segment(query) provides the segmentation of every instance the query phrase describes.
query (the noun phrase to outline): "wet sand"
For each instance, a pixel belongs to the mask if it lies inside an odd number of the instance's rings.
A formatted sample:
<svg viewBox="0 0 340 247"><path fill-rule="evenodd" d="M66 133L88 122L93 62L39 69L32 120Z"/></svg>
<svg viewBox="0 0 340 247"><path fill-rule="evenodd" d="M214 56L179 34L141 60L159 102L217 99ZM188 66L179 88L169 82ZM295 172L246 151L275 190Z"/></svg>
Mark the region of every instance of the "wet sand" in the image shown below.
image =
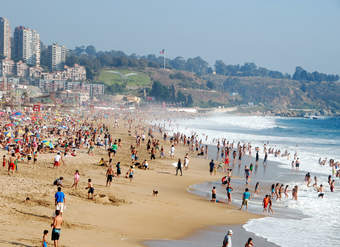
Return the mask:
<svg viewBox="0 0 340 247"><path fill-rule="evenodd" d="M233 226L217 227L211 227L206 230L201 230L189 237L185 238L181 240L177 240L151 241L145 243L151 247L208 247L221 247L226 232L230 229L233 231L232 242L233 246L244 246L248 238L251 237L256 246L275 247L279 246L272 243L245 230L239 225L231 225Z"/></svg>

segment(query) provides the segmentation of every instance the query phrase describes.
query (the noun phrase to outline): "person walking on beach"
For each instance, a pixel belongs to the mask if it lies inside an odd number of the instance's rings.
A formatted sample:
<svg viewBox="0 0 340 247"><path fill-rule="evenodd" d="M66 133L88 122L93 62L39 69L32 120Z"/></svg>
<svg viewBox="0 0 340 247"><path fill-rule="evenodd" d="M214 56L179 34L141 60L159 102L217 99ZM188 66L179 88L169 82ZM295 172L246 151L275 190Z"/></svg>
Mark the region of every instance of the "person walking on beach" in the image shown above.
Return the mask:
<svg viewBox="0 0 340 247"><path fill-rule="evenodd" d="M94 197L94 188L92 182L92 180L90 179L88 179L88 186L84 189L88 189L88 199L92 199L93 201Z"/></svg>
<svg viewBox="0 0 340 247"><path fill-rule="evenodd" d="M54 158L54 167L58 168L60 165L60 161L64 162L61 156L60 152L58 152L56 156Z"/></svg>
<svg viewBox="0 0 340 247"><path fill-rule="evenodd" d="M248 209L248 202L250 198L251 195L248 188L246 188L244 193L243 194L242 200L242 204L240 208L241 211L244 205L246 208L247 211Z"/></svg>
<svg viewBox="0 0 340 247"><path fill-rule="evenodd" d="M134 177L134 166L132 166L134 165L130 166L130 168L128 172L128 177L130 180L131 183Z"/></svg>
<svg viewBox="0 0 340 247"><path fill-rule="evenodd" d="M66 202L65 195L61 190L61 187L58 187L57 192L55 194L55 202L56 210L60 212L62 215L64 208L64 206Z"/></svg>
<svg viewBox="0 0 340 247"><path fill-rule="evenodd" d="M232 230L228 230L228 231L224 238L222 247L232 247L232 237L233 233Z"/></svg>
<svg viewBox="0 0 340 247"><path fill-rule="evenodd" d="M107 170L106 175L106 187L110 186L108 187L110 187L112 182L113 176L113 168L111 164Z"/></svg>
<svg viewBox="0 0 340 247"><path fill-rule="evenodd" d="M58 247L58 244L60 236L61 229L63 222L63 220L59 210L56 210L56 217L53 218L53 221L51 225L52 229L52 232L51 239L54 243L54 247Z"/></svg>
<svg viewBox="0 0 340 247"><path fill-rule="evenodd" d="M116 170L117 176L118 178L121 174L120 162L119 161L116 165Z"/></svg>
<svg viewBox="0 0 340 247"><path fill-rule="evenodd" d="M73 188L73 186L76 190L80 179L79 171L77 170L76 169L74 176L74 182L72 186L70 187Z"/></svg>
<svg viewBox="0 0 340 247"><path fill-rule="evenodd" d="M8 167L8 174L9 176L11 172L13 176L14 173L15 165L15 153L12 153L11 157L9 158Z"/></svg>
<svg viewBox="0 0 340 247"><path fill-rule="evenodd" d="M173 144L171 147L170 153L170 157L172 160L175 156L175 148Z"/></svg>
<svg viewBox="0 0 340 247"><path fill-rule="evenodd" d="M182 166L181 159L179 158L177 163L176 172L176 177L178 175L178 171L180 171L182 177Z"/></svg>
<svg viewBox="0 0 340 247"><path fill-rule="evenodd" d="M215 165L214 160L210 160L212 161L209 163L209 170L211 177L213 174Z"/></svg>

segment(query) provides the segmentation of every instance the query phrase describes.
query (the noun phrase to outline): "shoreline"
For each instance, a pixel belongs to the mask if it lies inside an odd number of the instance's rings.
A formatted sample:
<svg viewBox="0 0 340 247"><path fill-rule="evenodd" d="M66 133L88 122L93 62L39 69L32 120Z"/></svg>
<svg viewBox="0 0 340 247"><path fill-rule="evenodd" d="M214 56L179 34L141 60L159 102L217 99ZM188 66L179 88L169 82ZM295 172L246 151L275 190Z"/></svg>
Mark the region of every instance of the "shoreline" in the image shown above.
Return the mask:
<svg viewBox="0 0 340 247"><path fill-rule="evenodd" d="M233 232L232 242L234 246L243 246L246 240L250 237L252 238L256 246L277 247L281 247L273 243L262 237L256 235L244 229L242 225L226 225L224 226L211 226L204 229L197 230L195 233L187 236L178 240L157 240L145 241L144 243L146 247L197 247L216 246L220 246L227 231L231 229Z"/></svg>

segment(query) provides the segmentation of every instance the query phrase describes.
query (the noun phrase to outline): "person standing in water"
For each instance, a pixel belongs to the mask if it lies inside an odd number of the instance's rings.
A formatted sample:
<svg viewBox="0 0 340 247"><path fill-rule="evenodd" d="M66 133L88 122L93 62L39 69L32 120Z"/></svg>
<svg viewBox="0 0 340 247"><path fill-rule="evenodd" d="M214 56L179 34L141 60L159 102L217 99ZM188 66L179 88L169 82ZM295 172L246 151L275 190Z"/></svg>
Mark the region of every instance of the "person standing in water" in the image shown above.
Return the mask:
<svg viewBox="0 0 340 247"><path fill-rule="evenodd" d="M254 193L254 194L258 195L259 193L259 182L257 182L255 186Z"/></svg>
<svg viewBox="0 0 340 247"><path fill-rule="evenodd" d="M215 165L214 160L211 160L210 164L209 162L209 171L211 176L212 176L214 171Z"/></svg>
<svg viewBox="0 0 340 247"><path fill-rule="evenodd" d="M241 211L244 205L245 206L247 211L248 209L248 202L250 198L251 195L248 188L246 188L244 194L243 192L242 204L240 208Z"/></svg>
<svg viewBox="0 0 340 247"><path fill-rule="evenodd" d="M214 186L212 190L212 197L211 201L214 202L216 202L216 187Z"/></svg>
<svg viewBox="0 0 340 247"><path fill-rule="evenodd" d="M334 192L335 184L335 180L333 179L330 184L330 191L333 192Z"/></svg>
<svg viewBox="0 0 340 247"><path fill-rule="evenodd" d="M232 197L231 194L233 190L233 189L230 184L231 183L228 183L226 188L227 196L227 202L229 205L232 201Z"/></svg>
<svg viewBox="0 0 340 247"><path fill-rule="evenodd" d="M324 191L322 183L317 190L318 194L319 199L320 198L323 198L324 196Z"/></svg>

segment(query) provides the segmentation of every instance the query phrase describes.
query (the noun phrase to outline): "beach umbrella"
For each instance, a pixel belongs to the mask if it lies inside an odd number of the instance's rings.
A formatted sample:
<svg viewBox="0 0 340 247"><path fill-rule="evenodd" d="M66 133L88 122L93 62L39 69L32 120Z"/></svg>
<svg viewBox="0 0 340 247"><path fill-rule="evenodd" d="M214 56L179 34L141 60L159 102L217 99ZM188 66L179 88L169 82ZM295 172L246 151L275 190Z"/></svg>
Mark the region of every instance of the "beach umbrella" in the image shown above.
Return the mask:
<svg viewBox="0 0 340 247"><path fill-rule="evenodd" d="M43 144L48 147L53 148L53 144L49 141L45 140L41 142L43 143Z"/></svg>
<svg viewBox="0 0 340 247"><path fill-rule="evenodd" d="M13 138L14 136L12 133L8 132L7 131L7 135L5 131L5 133L6 137L10 137Z"/></svg>

